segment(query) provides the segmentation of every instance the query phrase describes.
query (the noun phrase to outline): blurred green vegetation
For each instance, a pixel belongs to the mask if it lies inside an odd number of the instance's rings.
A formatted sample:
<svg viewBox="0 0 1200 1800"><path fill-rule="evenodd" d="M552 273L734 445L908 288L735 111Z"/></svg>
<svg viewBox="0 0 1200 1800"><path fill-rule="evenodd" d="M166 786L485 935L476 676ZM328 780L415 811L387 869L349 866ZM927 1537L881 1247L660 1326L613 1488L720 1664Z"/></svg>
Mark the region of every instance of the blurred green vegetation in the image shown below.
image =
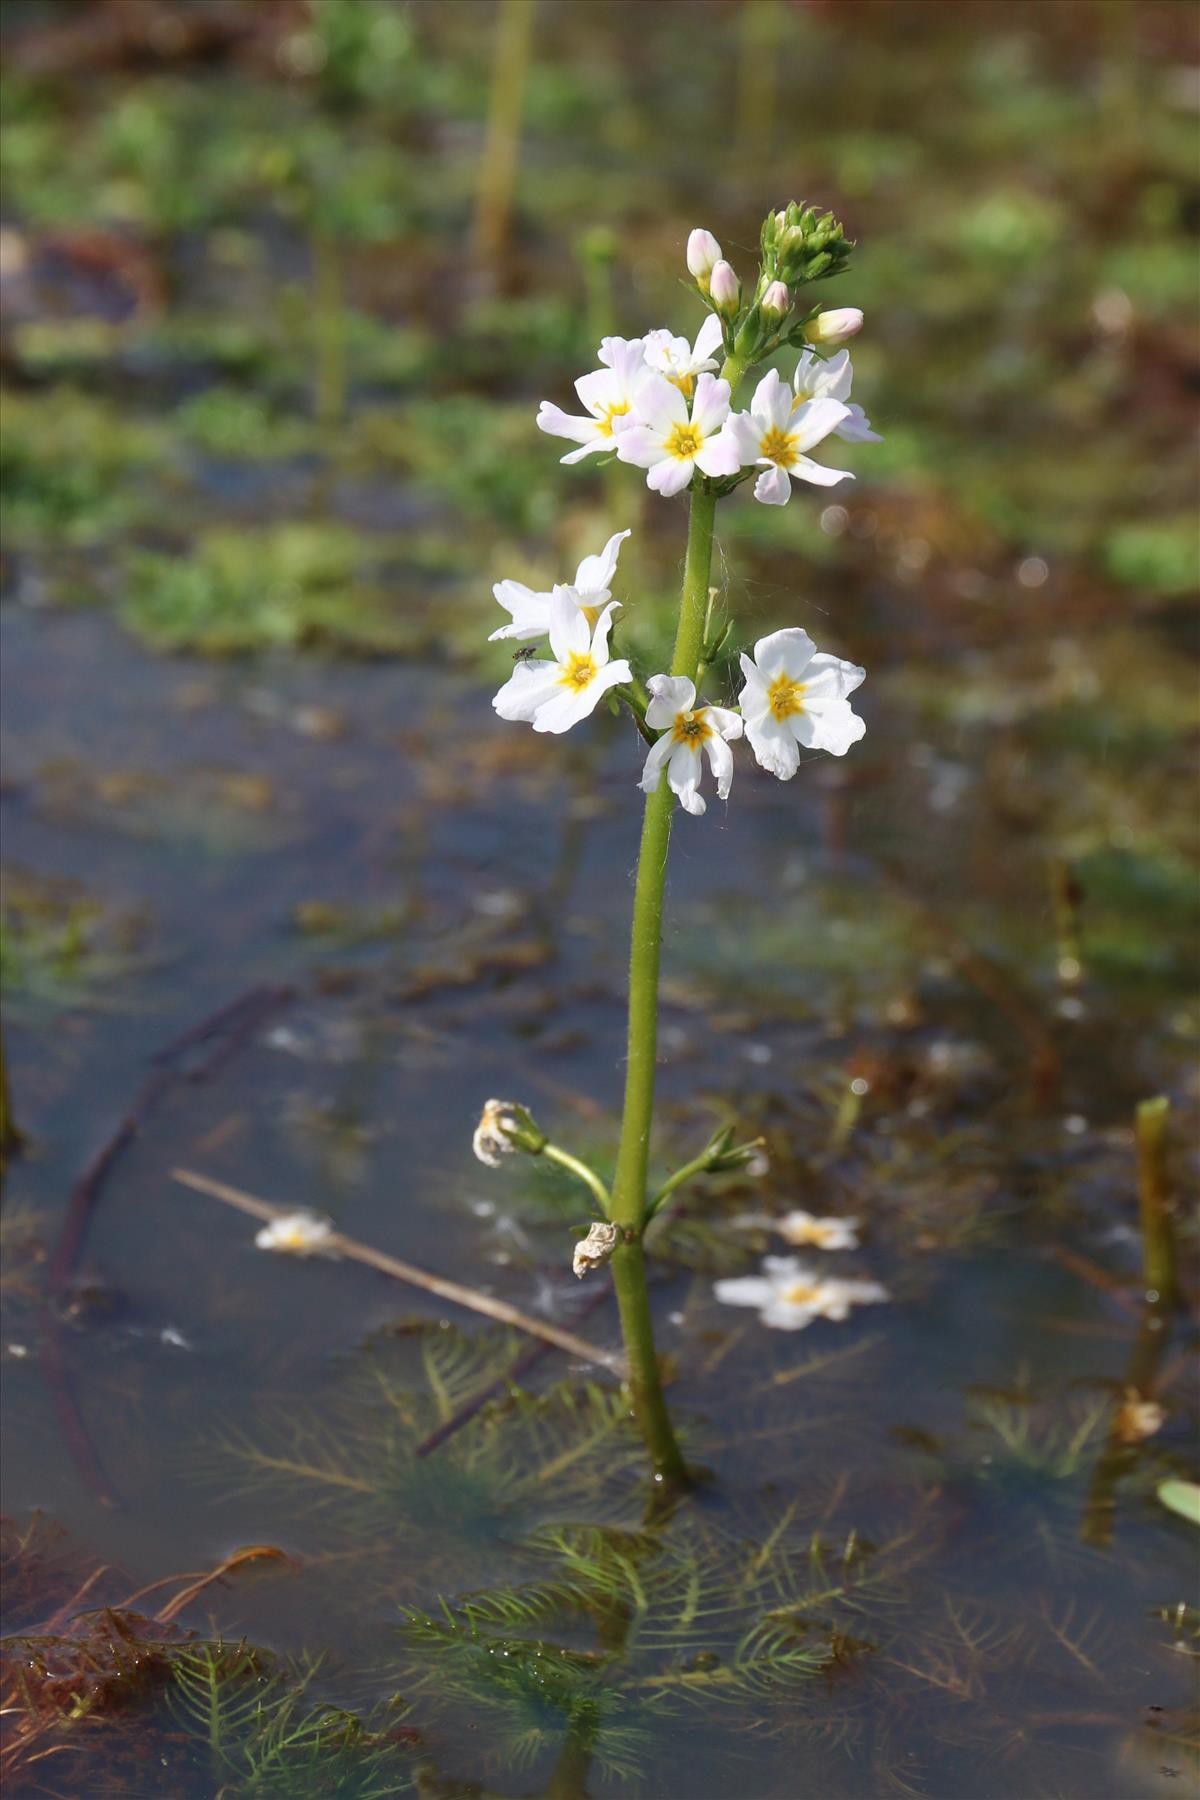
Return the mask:
<svg viewBox="0 0 1200 1800"><path fill-rule="evenodd" d="M99 28L119 11L100 0L63 31L36 5L11 30L0 108L5 320L0 466L9 588L50 603L105 603L144 645L171 653L441 654L488 682L508 673L509 651L487 643L491 582L507 574L547 587L621 524L635 527L621 566L621 647L656 661L668 637L681 545L682 509L648 497L635 470L591 463L566 471L532 420L540 396L567 402L602 333L700 322L679 282L687 228L706 222L748 274L758 218L793 193L835 208L859 244L848 273L818 290L823 302L864 306L854 388L885 441L838 451L857 481L773 510L741 496L722 513L727 601L744 641L803 607L864 661L892 706L980 770L985 807L1003 822L1018 784L1051 853L1098 857L1117 832L1144 884L1095 927L1095 954L1131 972L1173 979L1188 932L1186 743L1198 720L1185 650L1197 562L1188 433L1197 369L1193 324L1200 197L1188 29L1171 4L845 7L742 0L537 5L512 213L496 260L481 262L472 223L489 103L492 5L342 0L225 13L207 61L123 18L117 52ZM826 972L904 961L909 927L875 899L848 940L824 939ZM1171 892L1179 908L1153 920L1147 895ZM735 932L728 979L746 978Z"/></svg>

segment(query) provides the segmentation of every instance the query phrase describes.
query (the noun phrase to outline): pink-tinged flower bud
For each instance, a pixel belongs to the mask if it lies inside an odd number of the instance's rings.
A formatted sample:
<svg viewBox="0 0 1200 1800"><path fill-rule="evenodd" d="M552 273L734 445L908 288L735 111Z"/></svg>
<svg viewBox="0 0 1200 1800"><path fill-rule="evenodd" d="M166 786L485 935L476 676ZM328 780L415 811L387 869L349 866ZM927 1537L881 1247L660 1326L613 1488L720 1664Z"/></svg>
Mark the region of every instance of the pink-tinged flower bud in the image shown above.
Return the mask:
<svg viewBox="0 0 1200 1800"><path fill-rule="evenodd" d="M805 338L810 343L824 345L839 344L856 335L862 329L864 314L859 308L843 308L819 313L805 328Z"/></svg>
<svg viewBox="0 0 1200 1800"><path fill-rule="evenodd" d="M709 292L714 305L723 316L732 317L738 310L740 303L741 286L738 276L730 264L724 260L718 260L711 271Z"/></svg>
<svg viewBox="0 0 1200 1800"><path fill-rule="evenodd" d="M686 257L688 270L704 291L708 290L709 280L714 267L722 259L722 251L719 243L711 232L698 227L690 233L687 244Z"/></svg>
<svg viewBox="0 0 1200 1800"><path fill-rule="evenodd" d="M792 302L790 292L783 282L777 280L770 283L762 297L761 303L762 313L781 318L790 311Z"/></svg>

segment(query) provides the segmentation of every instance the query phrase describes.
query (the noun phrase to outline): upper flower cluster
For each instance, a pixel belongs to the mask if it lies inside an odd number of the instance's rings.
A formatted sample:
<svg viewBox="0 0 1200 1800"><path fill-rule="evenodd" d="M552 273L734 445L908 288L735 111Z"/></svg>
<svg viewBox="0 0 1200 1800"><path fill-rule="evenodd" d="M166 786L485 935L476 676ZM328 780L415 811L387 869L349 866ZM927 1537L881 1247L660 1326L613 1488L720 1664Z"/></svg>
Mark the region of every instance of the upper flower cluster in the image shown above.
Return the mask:
<svg viewBox="0 0 1200 1800"><path fill-rule="evenodd" d="M849 403L853 374L848 350L824 361L824 349L841 343L861 329L863 315L858 309L814 310L788 327L794 293L773 271L823 266L833 240L842 248L820 275L840 268L846 241L827 219L793 206L769 218L757 296L743 311L741 282L709 231L691 232L686 263L711 312L692 343L661 328L634 339L604 338L596 355L601 366L574 382L584 414L571 414L544 400L536 417L539 429L577 444L561 460L569 464L601 452L645 469L648 487L667 496L683 491L697 474L736 485L745 470L761 469L754 486L755 498L766 504L786 504L793 479L825 487L853 477L850 472L815 462L807 453L833 434L849 441L879 441L860 406ZM730 355L741 364L759 361L786 345L806 345L788 385L773 368L760 380L747 411L731 412L731 384L716 371Z"/></svg>
<svg viewBox="0 0 1200 1800"><path fill-rule="evenodd" d="M582 414L543 400L536 418L540 429L575 445L560 459L567 465L604 453L645 470L647 487L669 497L695 484L722 495L754 476L754 498L770 506L787 504L795 481L827 488L853 476L809 455L832 436L850 442L879 441L861 407L850 400L854 372L844 342L860 330L864 316L856 309L797 311L795 285L839 272L851 248L835 220L793 203L764 224L759 281L749 297L711 232L696 229L687 240L687 267L709 311L693 342L660 328L635 338L606 337L597 349L597 367L574 382ZM625 529L580 563L572 581L538 592L514 580L499 581L492 592L510 617L491 634L493 639L549 639L549 657L518 649L515 668L493 701L501 717L529 722L539 732L562 733L588 716L606 695L629 704L650 747L639 785L652 794L664 779L687 812L704 814L701 780L706 761L724 800L734 775L730 744L744 736L760 766L786 781L797 772L801 748L843 755L866 731L847 699L866 677L860 666L823 653L799 627L770 633L740 658L743 681L735 710L702 699L691 665L639 679L628 659L609 650L618 602L612 591ZM759 380L746 410L732 410L733 391L745 371L787 347L801 352L788 380L772 367Z"/></svg>
<svg viewBox="0 0 1200 1800"><path fill-rule="evenodd" d="M536 421L545 433L570 439L579 446L560 459L570 465L594 453L615 453L620 460L645 469L648 488L669 497L688 487L696 471L713 479L739 478L744 470L760 469L753 496L765 504L786 504L793 479L825 487L853 477L851 472L815 462L807 453L833 434L849 441L879 441L861 407L849 403L853 374L849 353L844 350L827 362L808 349L798 360L790 387L773 368L759 381L747 411L731 412L730 383L712 373L716 365L710 353L722 343L722 319L713 312L692 344L661 329L639 339L606 338L597 353L605 366L577 379L575 389L588 413L574 416L543 400Z"/></svg>

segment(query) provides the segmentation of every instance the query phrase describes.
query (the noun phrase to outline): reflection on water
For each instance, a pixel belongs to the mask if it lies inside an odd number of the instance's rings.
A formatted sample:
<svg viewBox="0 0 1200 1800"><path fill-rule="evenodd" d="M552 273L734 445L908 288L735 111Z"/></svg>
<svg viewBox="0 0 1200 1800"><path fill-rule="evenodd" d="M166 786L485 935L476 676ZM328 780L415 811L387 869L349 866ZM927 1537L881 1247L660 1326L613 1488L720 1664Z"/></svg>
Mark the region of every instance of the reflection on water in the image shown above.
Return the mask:
<svg viewBox="0 0 1200 1800"><path fill-rule="evenodd" d="M40 1506L70 1533L71 1595L103 1560L106 1603L256 1542L296 1560L233 1572L184 1618L294 1660L254 1675L311 1733L326 1701L367 1717L340 1793L374 1793L379 1765L448 1793L483 1774L497 1792L582 1792L590 1771L634 1792L792 1792L796 1769L830 1793L1156 1792L1177 1764L1188 1668L1188 1529L1157 1510L1155 1481L1185 1466L1193 1418L1177 1331L1138 1325L1130 1104L1147 1085L1170 1086L1187 1047L1097 976L1065 1019L1057 1011L1051 923L1022 1000L1056 1051L1058 1094L1041 1103L1014 1008L963 967L938 883L945 838L909 839L903 882L867 851L914 801L902 703L880 704L867 778L831 847L822 792L757 786L715 826L716 859L680 834L666 1022L664 1154L726 1092L769 1140L772 1168L659 1234L655 1296L681 1432L707 1479L667 1516L649 1494L636 1440L612 1382L354 1265L256 1252L252 1221L170 1181L179 1164L330 1215L345 1232L570 1324L581 1304L568 1264L579 1201L540 1169L485 1172L470 1156L469 1126L488 1091L519 1090L602 1146L620 1081L622 912L632 845L622 743L609 752L593 817L572 822L572 775L545 761L517 771L479 755L452 808L396 775L397 720L436 733L461 697L451 679L386 670L214 672L137 653L103 618L9 616L10 861L146 921L134 965L108 973L94 1008L17 995L10 1028L21 1108L37 1140L6 1188L7 1510L19 1522ZM712 1277L752 1269L771 1239L733 1220L800 1202L866 1221L864 1246L827 1267L885 1281L891 1306L785 1335L714 1302ZM274 1008L189 1050L106 1181L48 1318L39 1297L65 1194L172 1032L266 987ZM137 1705L147 1744L168 1741L174 1793L211 1792L208 1753L179 1747L176 1689L149 1682ZM1161 1429L1121 1442L1116 1423L1127 1388L1164 1406ZM292 724L316 697L348 718L341 734L313 743ZM232 774L271 791L256 832ZM616 1319L602 1302L578 1329L611 1346ZM144 788L112 790L112 768L150 768ZM219 1666L236 1718L247 1673ZM788 913L762 900L776 868ZM1003 1785L979 1785L981 1752Z"/></svg>

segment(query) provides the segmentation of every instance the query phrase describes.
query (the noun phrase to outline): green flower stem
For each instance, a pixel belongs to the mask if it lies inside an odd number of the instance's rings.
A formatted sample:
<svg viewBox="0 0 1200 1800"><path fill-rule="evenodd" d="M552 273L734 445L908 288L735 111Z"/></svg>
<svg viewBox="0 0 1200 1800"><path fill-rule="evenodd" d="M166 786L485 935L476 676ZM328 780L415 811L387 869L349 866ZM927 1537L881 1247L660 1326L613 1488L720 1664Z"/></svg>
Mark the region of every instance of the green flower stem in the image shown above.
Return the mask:
<svg viewBox="0 0 1200 1800"><path fill-rule="evenodd" d="M646 1285L642 1233L647 1220L646 1189L656 1070L658 994L663 898L675 797L664 780L646 799L635 889L631 944L625 1101L609 1218L626 1234L613 1257L612 1266L627 1356L634 1409L657 1473L678 1484L688 1477L667 1411L656 1354ZM691 489L688 538L680 608L671 672L695 681L701 657L708 607L716 497L710 483L697 473ZM733 394L745 370L746 360L730 352L721 371Z"/></svg>
<svg viewBox="0 0 1200 1800"><path fill-rule="evenodd" d="M608 1220L611 1201L608 1190L592 1169L579 1159L555 1144L547 1141L541 1152L546 1158L568 1170L590 1189L598 1205L600 1218Z"/></svg>
<svg viewBox="0 0 1200 1800"><path fill-rule="evenodd" d="M708 1149L675 1172L663 1185L649 1203L646 1209L646 1223L650 1222L662 1208L674 1192L694 1176L708 1171L711 1165Z"/></svg>

